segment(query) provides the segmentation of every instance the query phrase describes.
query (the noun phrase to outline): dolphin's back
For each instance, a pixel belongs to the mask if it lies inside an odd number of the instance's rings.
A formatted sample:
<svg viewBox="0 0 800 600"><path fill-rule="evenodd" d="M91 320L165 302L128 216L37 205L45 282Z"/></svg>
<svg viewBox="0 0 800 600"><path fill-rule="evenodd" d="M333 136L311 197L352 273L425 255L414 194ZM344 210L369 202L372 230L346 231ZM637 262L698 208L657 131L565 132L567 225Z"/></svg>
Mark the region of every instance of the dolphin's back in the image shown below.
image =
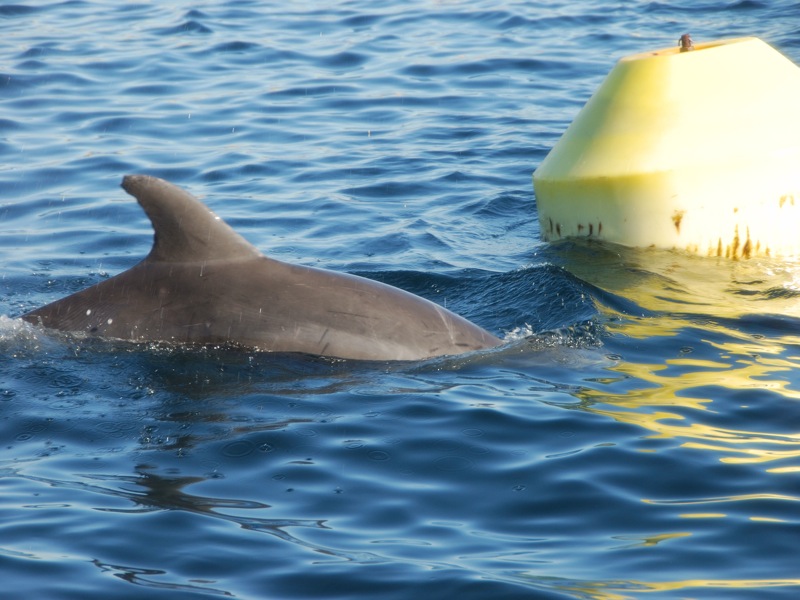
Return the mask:
<svg viewBox="0 0 800 600"><path fill-rule="evenodd" d="M145 259L127 271L84 290L24 315L24 319L53 329L117 339L209 344L234 344L266 351L297 352L345 358L381 360L414 360L475 350L496 346L500 341L483 329L433 303L393 287L356 276L289 264L266 257L198 200L172 184L156 178L138 175L124 177L123 188L135 196L152 222L155 233L153 247Z"/></svg>

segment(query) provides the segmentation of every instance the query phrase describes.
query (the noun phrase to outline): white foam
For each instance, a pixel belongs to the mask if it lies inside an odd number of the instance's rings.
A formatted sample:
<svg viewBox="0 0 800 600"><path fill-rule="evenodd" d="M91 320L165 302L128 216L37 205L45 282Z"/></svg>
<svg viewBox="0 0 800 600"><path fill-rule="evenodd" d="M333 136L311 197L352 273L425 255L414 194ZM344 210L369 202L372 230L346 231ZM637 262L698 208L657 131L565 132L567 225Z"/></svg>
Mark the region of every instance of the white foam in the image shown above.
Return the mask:
<svg viewBox="0 0 800 600"><path fill-rule="evenodd" d="M527 324L513 329L505 334L503 341L507 343L526 339L536 334L531 325Z"/></svg>
<svg viewBox="0 0 800 600"><path fill-rule="evenodd" d="M5 315L0 315L0 340L8 340L20 338L20 336L27 337L35 336L39 329L27 322L19 318L12 318Z"/></svg>
<svg viewBox="0 0 800 600"><path fill-rule="evenodd" d="M11 355L24 354L30 352L38 352L41 348L43 340L46 337L42 328L33 325L19 318L12 318L5 315L0 315L0 351L4 354Z"/></svg>

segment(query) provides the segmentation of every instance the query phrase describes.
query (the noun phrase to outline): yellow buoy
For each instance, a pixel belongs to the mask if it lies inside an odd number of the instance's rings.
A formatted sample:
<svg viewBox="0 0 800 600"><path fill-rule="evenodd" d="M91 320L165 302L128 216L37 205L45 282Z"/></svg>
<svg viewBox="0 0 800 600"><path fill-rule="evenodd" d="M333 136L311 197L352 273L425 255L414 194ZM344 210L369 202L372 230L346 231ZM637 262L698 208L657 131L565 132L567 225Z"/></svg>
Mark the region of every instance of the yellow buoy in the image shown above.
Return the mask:
<svg viewBox="0 0 800 600"><path fill-rule="evenodd" d="M693 45L686 35L678 47L628 56L620 60L533 174L542 237L547 241L584 236L635 247L678 249L704 255L736 257L800 255L800 68L761 40L749 37Z"/></svg>

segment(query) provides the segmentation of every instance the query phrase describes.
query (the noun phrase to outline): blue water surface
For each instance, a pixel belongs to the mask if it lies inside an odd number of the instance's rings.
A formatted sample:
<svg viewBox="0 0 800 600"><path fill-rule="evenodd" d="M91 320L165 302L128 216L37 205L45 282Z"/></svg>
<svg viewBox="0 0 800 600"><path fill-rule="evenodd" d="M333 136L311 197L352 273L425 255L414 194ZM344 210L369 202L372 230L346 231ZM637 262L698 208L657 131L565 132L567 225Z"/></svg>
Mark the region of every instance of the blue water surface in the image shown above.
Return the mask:
<svg viewBox="0 0 800 600"><path fill-rule="evenodd" d="M664 252L541 242L530 175L620 56L674 45L688 31L697 42L755 34L800 63L800 3L788 1L573 2L425 0L336 2L23 0L0 5L0 484L0 572L4 588L21 598L592 598L795 598L800 587L797 553L800 518L800 265L789 261L728 262ZM18 315L131 267L149 251L153 230L138 205L118 187L124 173L162 176L191 191L270 257L378 278L444 305L508 340L500 350L417 363L364 363L219 348L194 349L79 340L23 324Z"/></svg>

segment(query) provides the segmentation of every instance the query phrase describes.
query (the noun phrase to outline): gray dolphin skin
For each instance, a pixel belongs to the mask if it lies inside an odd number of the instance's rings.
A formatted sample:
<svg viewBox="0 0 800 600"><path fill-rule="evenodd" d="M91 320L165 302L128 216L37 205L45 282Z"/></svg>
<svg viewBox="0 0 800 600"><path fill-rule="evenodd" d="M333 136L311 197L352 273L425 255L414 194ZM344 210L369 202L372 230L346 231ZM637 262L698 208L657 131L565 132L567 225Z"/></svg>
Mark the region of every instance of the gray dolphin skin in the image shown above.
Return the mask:
<svg viewBox="0 0 800 600"><path fill-rule="evenodd" d="M180 344L230 344L262 351L294 352L331 357L368 360L417 360L496 347L501 341L481 328L431 302L391 286L357 276L285 263L266 257L193 196L167 181L144 175L130 175L123 178L122 187L137 199L152 223L155 232L153 247L146 258L123 273L22 316L23 320L49 328L84 335L141 342L156 341Z"/></svg>

